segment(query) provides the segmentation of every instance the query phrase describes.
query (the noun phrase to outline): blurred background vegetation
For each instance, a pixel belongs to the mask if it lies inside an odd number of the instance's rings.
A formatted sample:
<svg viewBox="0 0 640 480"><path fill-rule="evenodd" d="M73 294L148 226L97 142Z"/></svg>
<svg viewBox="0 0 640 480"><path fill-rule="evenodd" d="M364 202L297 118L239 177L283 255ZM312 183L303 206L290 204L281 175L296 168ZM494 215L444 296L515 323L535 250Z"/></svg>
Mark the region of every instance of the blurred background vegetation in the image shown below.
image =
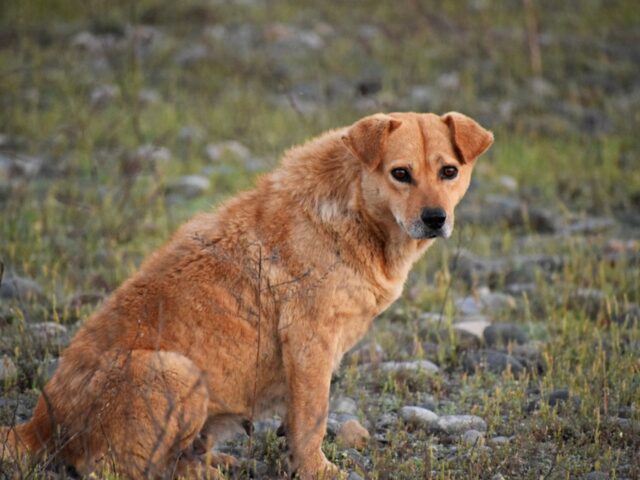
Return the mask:
<svg viewBox="0 0 640 480"><path fill-rule="evenodd" d="M23 395L24 415L71 334L103 298L137 268L143 257L166 239L185 218L251 186L255 176L274 167L285 148L376 111L462 111L494 131L497 143L480 163L471 189L460 210L457 239L437 246L417 268L402 299L370 334L391 356L416 355L404 346L423 340L420 311L446 311L450 331L456 318L453 292L473 294L484 283L497 290L510 287L509 272L499 271L491 280L458 264L486 259L538 254L530 288L516 310L491 319L514 321L539 343L541 354L556 367L532 381L540 393L561 385L582 396L582 409L566 421L581 425L564 453L538 446L544 467L528 459L508 464L516 479L545 473L551 461L553 477L570 478L600 467L620 479L639 473L638 441L603 435L588 422L612 405L628 408L637 421L639 389L637 307L640 297L638 233L640 229L640 14L637 1L471 0L385 2L381 1L151 0L5 0L0 3L0 257L5 269L0 295L0 350L14 367L2 395ZM456 462L432 459L449 477L468 478L494 472L507 455L476 456ZM372 454L381 478L418 478L427 466L383 470L408 461ZM522 431L522 439L554 437L566 425L553 416ZM456 373L460 367L458 338L449 334L447 347L439 346L433 357ZM504 409L520 421L522 410L510 411L511 400L480 401L477 394L459 401L461 406L481 405L486 415ZM527 398L532 384L507 380L511 398ZM474 385L489 392L497 380L493 375L475 377ZM633 328L619 330L615 318L634 318ZM548 258L562 260L554 272L545 271ZM407 402L416 391L399 389ZM392 328L398 320L407 338ZM607 397L592 385L606 385ZM606 351L606 366L596 360Z"/></svg>

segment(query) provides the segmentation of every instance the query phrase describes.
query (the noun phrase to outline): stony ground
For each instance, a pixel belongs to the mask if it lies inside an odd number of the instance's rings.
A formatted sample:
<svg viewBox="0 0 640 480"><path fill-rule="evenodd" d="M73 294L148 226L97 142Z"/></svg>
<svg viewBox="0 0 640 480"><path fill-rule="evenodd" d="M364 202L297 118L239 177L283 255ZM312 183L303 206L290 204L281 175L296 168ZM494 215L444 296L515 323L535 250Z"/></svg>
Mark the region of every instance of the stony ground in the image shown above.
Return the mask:
<svg viewBox="0 0 640 480"><path fill-rule="evenodd" d="M161 1L75 2L63 0L8 1L0 3L0 274L0 424L28 418L40 388L55 369L58 355L90 312L193 212L209 208L252 183L255 175L273 166L284 148L326 129L347 124L368 113L394 110L463 111L494 130L497 143L479 165L469 194L461 206L453 239L439 242L413 272L402 298L379 319L360 346L346 358L334 384L325 453L355 479L474 478L544 478L631 479L640 477L640 143L640 11L634 1L451 1L371 2ZM251 438L237 437L222 448L250 461L226 473L231 478L285 478L285 440L277 436L278 419L257 424ZM28 478L60 478L72 475L58 465L42 462L21 473Z"/></svg>

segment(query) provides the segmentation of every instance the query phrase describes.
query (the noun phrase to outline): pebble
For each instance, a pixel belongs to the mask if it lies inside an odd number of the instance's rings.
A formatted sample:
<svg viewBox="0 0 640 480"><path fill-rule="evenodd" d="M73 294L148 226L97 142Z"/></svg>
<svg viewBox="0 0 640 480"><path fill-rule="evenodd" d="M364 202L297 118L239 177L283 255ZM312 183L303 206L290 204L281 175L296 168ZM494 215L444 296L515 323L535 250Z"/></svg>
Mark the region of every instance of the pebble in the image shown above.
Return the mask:
<svg viewBox="0 0 640 480"><path fill-rule="evenodd" d="M342 448L352 448L361 449L365 447L370 437L369 433L357 420L353 419L347 421L341 425L336 435L336 441Z"/></svg>
<svg viewBox="0 0 640 480"><path fill-rule="evenodd" d="M17 375L17 369L14 363L10 357L4 355L0 360L0 382L7 382L13 380Z"/></svg>
<svg viewBox="0 0 640 480"><path fill-rule="evenodd" d="M339 397L331 401L330 406L330 411L336 413L344 413L353 415L357 414L358 408L357 403L352 398L346 397Z"/></svg>
<svg viewBox="0 0 640 480"><path fill-rule="evenodd" d="M437 425L439 429L448 434L462 434L469 430L487 431L487 427L486 422L480 417L472 415L445 415L438 418Z"/></svg>
<svg viewBox="0 0 640 480"><path fill-rule="evenodd" d="M526 344L529 340L528 336L524 330L517 325L510 323L494 323L486 328L483 332L483 337L488 346L503 345L507 345L511 343L516 343L520 345Z"/></svg>
<svg viewBox="0 0 640 480"><path fill-rule="evenodd" d="M29 328L35 338L43 342L58 343L62 343L67 340L68 332L66 326L53 322L40 322L29 325Z"/></svg>
<svg viewBox="0 0 640 480"><path fill-rule="evenodd" d="M588 473L582 478L585 480L607 480L610 478L608 473L600 471L593 471Z"/></svg>
<svg viewBox="0 0 640 480"><path fill-rule="evenodd" d="M438 423L439 416L435 413L427 409L415 406L404 406L399 410L399 415L406 423L423 428L430 429L436 427Z"/></svg>
<svg viewBox="0 0 640 480"><path fill-rule="evenodd" d="M425 360L418 360L414 361L399 362L391 361L380 363L381 370L388 372L411 371L423 371L433 373L439 372L439 367L432 362Z"/></svg>
<svg viewBox="0 0 640 480"><path fill-rule="evenodd" d="M486 318L482 316L478 316L472 320L468 320L457 322L453 324L453 329L457 331L469 334L475 338L479 339L483 339L484 332L491 324Z"/></svg>
<svg viewBox="0 0 640 480"><path fill-rule="evenodd" d="M495 447L498 446L506 445L510 443L510 438L505 436L496 436L488 440L488 442L490 445Z"/></svg>
<svg viewBox="0 0 640 480"><path fill-rule="evenodd" d="M480 350L476 351L470 351L466 352L463 361L463 365L466 371L471 374L479 370L490 371L496 373L501 373L509 368L513 374L517 376L525 371L525 367L518 359L511 355L505 353L492 350Z"/></svg>
<svg viewBox="0 0 640 480"><path fill-rule="evenodd" d="M357 473L353 471L350 471L348 475L347 480L364 480L362 476L361 476Z"/></svg>
<svg viewBox="0 0 640 480"><path fill-rule="evenodd" d="M189 198L200 196L210 189L210 182L208 178L200 175L187 175L179 178L167 186L167 193L181 196Z"/></svg>
<svg viewBox="0 0 640 480"><path fill-rule="evenodd" d="M243 144L235 140L230 140L212 144L208 144L205 148L205 152L208 159L212 162L219 162L227 156L240 160L248 160L251 156L251 151Z"/></svg>
<svg viewBox="0 0 640 480"><path fill-rule="evenodd" d="M568 235L589 235L611 231L616 226L616 222L613 218L603 217L592 217L590 218L582 219L568 225L562 232Z"/></svg>
<svg viewBox="0 0 640 480"><path fill-rule="evenodd" d="M385 430L392 426L396 423L398 418L395 414L391 413L383 413L377 421L375 426L377 430Z"/></svg>
<svg viewBox="0 0 640 480"><path fill-rule="evenodd" d="M43 291L39 284L32 279L11 275L3 278L0 284L0 298L11 299L16 299L25 301L34 300L43 297Z"/></svg>
<svg viewBox="0 0 640 480"><path fill-rule="evenodd" d="M485 441L484 433L474 429L470 429L463 433L461 438L463 442L467 445L471 447L478 446L482 446Z"/></svg>
<svg viewBox="0 0 640 480"><path fill-rule="evenodd" d="M104 108L111 104L115 100L120 96L120 91L117 85L100 85L92 90L89 101L91 107L96 108Z"/></svg>

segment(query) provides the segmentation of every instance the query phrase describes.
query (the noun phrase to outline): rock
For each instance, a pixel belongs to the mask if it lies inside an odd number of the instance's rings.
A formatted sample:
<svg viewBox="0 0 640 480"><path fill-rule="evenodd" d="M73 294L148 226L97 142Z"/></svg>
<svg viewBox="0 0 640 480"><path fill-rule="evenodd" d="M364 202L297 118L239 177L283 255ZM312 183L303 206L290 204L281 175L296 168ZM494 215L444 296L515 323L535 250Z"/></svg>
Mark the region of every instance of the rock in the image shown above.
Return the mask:
<svg viewBox="0 0 640 480"><path fill-rule="evenodd" d="M139 147L134 154L134 158L145 163L153 163L157 164L168 163L172 158L171 152L168 148L151 144L147 144Z"/></svg>
<svg viewBox="0 0 640 480"><path fill-rule="evenodd" d="M462 434L461 439L465 444L471 447L480 446L484 445L485 441L484 433L474 429L470 429Z"/></svg>
<svg viewBox="0 0 640 480"><path fill-rule="evenodd" d="M431 429L437 426L439 416L433 412L424 408L413 406L405 406L400 409L399 416L408 424L426 429Z"/></svg>
<svg viewBox="0 0 640 480"><path fill-rule="evenodd" d="M345 413L353 415L357 415L358 408L357 403L352 399L348 397L339 397L331 401L330 406L330 411L336 413Z"/></svg>
<svg viewBox="0 0 640 480"><path fill-rule="evenodd" d="M0 179L4 179L8 180L12 178L32 178L38 175L41 171L44 163L42 159L22 154L10 153L12 154L0 154ZM10 187L9 183L6 187Z"/></svg>
<svg viewBox="0 0 640 480"><path fill-rule="evenodd" d="M511 350L511 354L531 372L544 373L547 369L547 364L542 354L538 349L535 344L528 343L523 345L517 345Z"/></svg>
<svg viewBox="0 0 640 480"><path fill-rule="evenodd" d="M608 473L600 471L593 471L588 473L582 478L585 480L607 480L610 478Z"/></svg>
<svg viewBox="0 0 640 480"><path fill-rule="evenodd" d="M159 103L161 100L161 96L159 92L155 90L149 89L141 89L138 93L138 99L140 103L144 106L154 105Z"/></svg>
<svg viewBox="0 0 640 480"><path fill-rule="evenodd" d="M578 288L569 293L568 302L568 306L573 309L582 311L589 317L594 320L597 318L601 310L605 309L607 305L608 297L606 293L600 290L591 288Z"/></svg>
<svg viewBox="0 0 640 480"><path fill-rule="evenodd" d="M187 175L179 178L167 186L167 193L184 197L191 198L200 196L210 189L210 182L208 178L200 175Z"/></svg>
<svg viewBox="0 0 640 480"><path fill-rule="evenodd" d="M203 140L205 135L202 129L196 126L183 126L178 132L177 137L181 142L190 143L198 142Z"/></svg>
<svg viewBox="0 0 640 480"><path fill-rule="evenodd" d="M482 305L477 299L472 296L467 296L467 297L456 299L454 303L455 303L456 312L460 315L467 316L480 315L482 312Z"/></svg>
<svg viewBox="0 0 640 480"><path fill-rule="evenodd" d="M29 328L35 338L44 343L48 343L60 346L64 345L69 340L67 328L63 325L53 322L40 322L38 323L30 324Z"/></svg>
<svg viewBox="0 0 640 480"><path fill-rule="evenodd" d="M505 436L496 436L488 440L489 445L495 447L507 445L511 442L510 438Z"/></svg>
<svg viewBox="0 0 640 480"><path fill-rule="evenodd" d="M353 419L342 424L337 433L336 437L336 441L342 448L353 448L360 449L365 447L370 437L369 433L357 420Z"/></svg>
<svg viewBox="0 0 640 480"><path fill-rule="evenodd" d="M378 343L374 342L369 342L357 348L350 353L350 358L355 359L357 364L376 363L386 360L386 355L382 347Z"/></svg>
<svg viewBox="0 0 640 480"><path fill-rule="evenodd" d="M49 381L55 373L59 365L59 358L49 358L42 363L41 367L41 373L42 377L45 382Z"/></svg>
<svg viewBox="0 0 640 480"><path fill-rule="evenodd" d="M384 362L380 364L380 369L386 372L411 371L421 371L433 373L439 372L439 367L433 363L427 360L419 360L415 361L397 362L394 361Z"/></svg>
<svg viewBox="0 0 640 480"><path fill-rule="evenodd" d="M397 422L398 418L395 414L391 413L385 413L377 421L375 426L376 430L385 430L392 426Z"/></svg>
<svg viewBox="0 0 640 480"><path fill-rule="evenodd" d="M452 435L455 434L459 435L469 430L477 430L483 432L487 430L486 422L482 418L472 415L445 415L439 417L437 424L438 428L445 433Z"/></svg>
<svg viewBox="0 0 640 480"><path fill-rule="evenodd" d="M589 217L591 218L582 219L574 222L565 227L561 232L567 235L590 235L612 231L617 225L615 219L606 217Z"/></svg>
<svg viewBox="0 0 640 480"><path fill-rule="evenodd" d="M176 64L183 67L187 67L203 62L209 55L207 47L205 45L198 43L192 45L188 45L178 52L175 58Z"/></svg>
<svg viewBox="0 0 640 480"><path fill-rule="evenodd" d="M90 100L89 100L91 107L96 108L104 108L111 104L115 100L120 96L120 91L117 85L102 85L93 89L90 95Z"/></svg>
<svg viewBox="0 0 640 480"><path fill-rule="evenodd" d="M578 408L580 404L580 399L577 395L571 396L567 388L561 388L551 392L542 400L530 402L526 409L529 412L539 409L541 402L545 403L551 407L562 408L572 405L574 408Z"/></svg>
<svg viewBox="0 0 640 480"><path fill-rule="evenodd" d="M30 301L40 299L44 297L42 288L34 280L14 275L7 275L1 280L0 287L0 298L11 299L16 299L22 301Z"/></svg>
<svg viewBox="0 0 640 480"><path fill-rule="evenodd" d="M248 471L252 473L252 478L263 478L267 475L269 471L269 467L267 463L258 460L252 459L247 459L245 464L248 470Z"/></svg>
<svg viewBox="0 0 640 480"><path fill-rule="evenodd" d="M468 334L481 341L484 337L484 332L489 326L490 328L491 323L482 317L476 320L457 322L453 325L453 329L460 332Z"/></svg>
<svg viewBox="0 0 640 480"><path fill-rule="evenodd" d="M514 192L518 190L518 184L517 180L513 177L507 175L503 175L498 177L498 183L503 187L508 190L512 192Z"/></svg>
<svg viewBox="0 0 640 480"><path fill-rule="evenodd" d="M491 477L491 480L505 480L505 478L502 474L498 473Z"/></svg>
<svg viewBox="0 0 640 480"><path fill-rule="evenodd" d="M350 471L347 477L347 480L365 480L359 474L353 471Z"/></svg>
<svg viewBox="0 0 640 480"><path fill-rule="evenodd" d="M509 368L513 375L517 376L523 373L525 369L522 363L514 357L505 353L491 350L466 351L463 360L463 366L466 372L472 374L478 371L489 371L495 373L501 373Z"/></svg>
<svg viewBox="0 0 640 480"><path fill-rule="evenodd" d="M491 292L488 287L483 287L478 289L479 299L482 310L489 313L496 313L504 311L514 310L516 307L516 301L511 295L499 292Z"/></svg>
<svg viewBox="0 0 640 480"><path fill-rule="evenodd" d="M613 321L619 325L629 328L636 326L640 323L640 305L631 305L627 307L627 309L622 311L622 313L617 314L612 317L612 321Z"/></svg>
<svg viewBox="0 0 640 480"><path fill-rule="evenodd" d="M251 157L251 151L239 141L232 140L212 144L208 144L205 149L206 157L212 162L218 162L228 157L238 160L245 161Z"/></svg>
<svg viewBox="0 0 640 480"><path fill-rule="evenodd" d="M516 343L520 345L526 344L529 340L528 336L520 326L509 323L494 323L487 327L483 332L483 337L488 346L507 345L511 343Z"/></svg>
<svg viewBox="0 0 640 480"><path fill-rule="evenodd" d="M0 359L0 382L4 383L9 382L15 379L18 372L16 367L14 363L10 357L3 355Z"/></svg>

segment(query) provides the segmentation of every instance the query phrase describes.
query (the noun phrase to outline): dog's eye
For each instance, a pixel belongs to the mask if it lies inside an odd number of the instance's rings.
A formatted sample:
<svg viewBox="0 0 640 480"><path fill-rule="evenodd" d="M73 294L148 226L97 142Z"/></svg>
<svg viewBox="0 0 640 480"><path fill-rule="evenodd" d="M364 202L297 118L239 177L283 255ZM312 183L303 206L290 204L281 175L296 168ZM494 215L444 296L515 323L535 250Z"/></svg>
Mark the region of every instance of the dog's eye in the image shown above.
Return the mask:
<svg viewBox="0 0 640 480"><path fill-rule="evenodd" d="M454 179L458 174L458 169L454 166L445 166L441 168L440 174L441 178L448 180Z"/></svg>
<svg viewBox="0 0 640 480"><path fill-rule="evenodd" d="M410 183L411 181L411 176L408 170L404 168L396 168L392 170L391 169L391 174L395 180L405 183Z"/></svg>

